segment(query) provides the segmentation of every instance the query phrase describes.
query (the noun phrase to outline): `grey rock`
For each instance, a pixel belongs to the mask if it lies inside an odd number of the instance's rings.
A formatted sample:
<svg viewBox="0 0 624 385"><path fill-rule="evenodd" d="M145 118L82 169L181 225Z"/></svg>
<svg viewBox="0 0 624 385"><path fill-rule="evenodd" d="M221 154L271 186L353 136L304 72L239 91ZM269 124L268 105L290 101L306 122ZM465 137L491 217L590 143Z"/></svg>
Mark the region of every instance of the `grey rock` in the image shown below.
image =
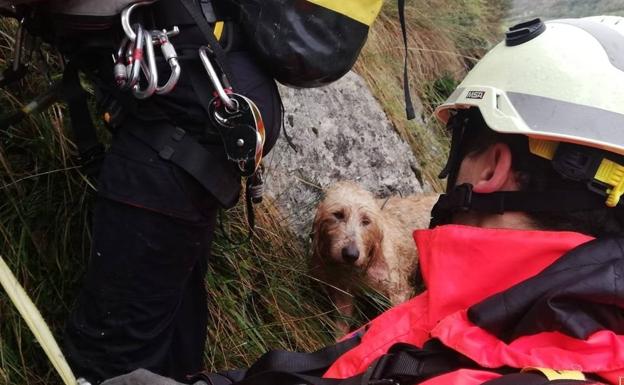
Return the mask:
<svg viewBox="0 0 624 385"><path fill-rule="evenodd" d="M273 150L265 159L267 195L275 200L285 219L296 233L304 240L309 234L316 207L322 196L323 189L340 180L355 180L381 198L398 193L404 196L424 191L423 186L418 179L418 164L409 146L399 136L365 83L357 74L350 72L337 82L325 87L313 89L296 89L280 87L285 109L285 129Z"/></svg>

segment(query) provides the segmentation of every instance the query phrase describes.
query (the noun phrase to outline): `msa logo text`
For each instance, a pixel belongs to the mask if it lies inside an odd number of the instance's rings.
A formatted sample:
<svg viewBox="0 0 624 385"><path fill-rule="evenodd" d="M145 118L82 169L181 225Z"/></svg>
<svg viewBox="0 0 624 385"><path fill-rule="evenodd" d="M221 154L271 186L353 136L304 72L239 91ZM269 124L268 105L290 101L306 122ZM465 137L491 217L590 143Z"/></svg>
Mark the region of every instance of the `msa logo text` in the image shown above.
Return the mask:
<svg viewBox="0 0 624 385"><path fill-rule="evenodd" d="M466 98L471 99L483 99L484 95L485 95L485 91L469 91L466 96ZM620 384L620 385L624 385L624 384Z"/></svg>

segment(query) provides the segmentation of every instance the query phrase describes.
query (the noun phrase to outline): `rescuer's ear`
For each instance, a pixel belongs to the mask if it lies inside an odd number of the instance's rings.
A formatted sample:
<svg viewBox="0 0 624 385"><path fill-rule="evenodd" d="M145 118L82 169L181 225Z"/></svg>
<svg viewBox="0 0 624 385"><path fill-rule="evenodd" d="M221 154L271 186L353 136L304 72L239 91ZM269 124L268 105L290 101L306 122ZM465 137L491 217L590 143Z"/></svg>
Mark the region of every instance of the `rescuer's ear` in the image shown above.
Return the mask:
<svg viewBox="0 0 624 385"><path fill-rule="evenodd" d="M508 145L504 143L496 143L483 152L474 156L474 162L472 166L477 168L473 174L477 180L473 182L473 191L479 193L490 193L498 191L505 191L518 190L518 185L512 167L512 156L511 151Z"/></svg>

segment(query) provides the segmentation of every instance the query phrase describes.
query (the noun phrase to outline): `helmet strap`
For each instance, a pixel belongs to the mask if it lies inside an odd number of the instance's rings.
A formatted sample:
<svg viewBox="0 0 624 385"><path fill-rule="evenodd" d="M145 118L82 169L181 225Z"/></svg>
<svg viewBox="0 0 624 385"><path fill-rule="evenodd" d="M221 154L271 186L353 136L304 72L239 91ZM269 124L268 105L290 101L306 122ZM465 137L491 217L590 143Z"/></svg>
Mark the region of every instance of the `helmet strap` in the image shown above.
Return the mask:
<svg viewBox="0 0 624 385"><path fill-rule="evenodd" d="M451 142L448 159L446 164L438 176L439 179L447 178L447 186L446 190L449 191L455 184L461 161L461 151L464 133L464 127L465 111L457 111L455 116L450 119L447 125L448 130L452 133Z"/></svg>
<svg viewBox="0 0 624 385"><path fill-rule="evenodd" d="M493 214L502 214L506 212L525 212L529 213L542 212L565 212L591 210L605 208L604 198L592 191L583 189L576 190L548 191L539 192L531 191L500 191L492 193L474 193L472 185L466 183L455 187L448 193L442 194L432 210L432 218L430 224L430 229L439 225L452 223L453 214L470 211Z"/></svg>

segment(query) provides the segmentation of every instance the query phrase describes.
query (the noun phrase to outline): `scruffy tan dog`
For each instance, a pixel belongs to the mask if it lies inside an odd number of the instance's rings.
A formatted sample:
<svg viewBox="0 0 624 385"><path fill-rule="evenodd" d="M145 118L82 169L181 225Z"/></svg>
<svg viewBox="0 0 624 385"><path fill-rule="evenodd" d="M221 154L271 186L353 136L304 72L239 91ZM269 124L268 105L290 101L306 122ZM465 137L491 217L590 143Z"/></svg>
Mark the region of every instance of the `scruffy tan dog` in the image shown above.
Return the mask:
<svg viewBox="0 0 624 385"><path fill-rule="evenodd" d="M326 192L325 197L319 205L314 219L312 239L312 274L320 280L329 284L329 293L342 316L351 316L353 311L353 295L357 293L363 285L370 287L386 295L393 305L403 302L414 294L414 289L411 283L418 263L418 259L412 235L413 230L428 227L431 209L437 200L437 196L416 195L403 198L376 199L371 193L353 182L346 181L334 184ZM349 330L349 324L340 320L338 325L343 333Z"/></svg>

